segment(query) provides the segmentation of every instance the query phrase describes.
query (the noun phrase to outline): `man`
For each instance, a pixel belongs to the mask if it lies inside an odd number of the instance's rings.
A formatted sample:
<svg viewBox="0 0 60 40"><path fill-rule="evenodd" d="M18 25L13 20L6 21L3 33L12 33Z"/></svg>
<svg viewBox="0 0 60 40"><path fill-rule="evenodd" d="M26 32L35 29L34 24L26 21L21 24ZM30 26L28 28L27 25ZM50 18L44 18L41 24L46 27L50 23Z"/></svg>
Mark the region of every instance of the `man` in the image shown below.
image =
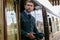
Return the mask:
<svg viewBox="0 0 60 40"><path fill-rule="evenodd" d="M21 40L33 40L35 38L34 33L39 33L37 30L35 23L35 18L30 14L34 9L35 5L34 2L30 1L26 1L24 5L25 10L21 13Z"/></svg>

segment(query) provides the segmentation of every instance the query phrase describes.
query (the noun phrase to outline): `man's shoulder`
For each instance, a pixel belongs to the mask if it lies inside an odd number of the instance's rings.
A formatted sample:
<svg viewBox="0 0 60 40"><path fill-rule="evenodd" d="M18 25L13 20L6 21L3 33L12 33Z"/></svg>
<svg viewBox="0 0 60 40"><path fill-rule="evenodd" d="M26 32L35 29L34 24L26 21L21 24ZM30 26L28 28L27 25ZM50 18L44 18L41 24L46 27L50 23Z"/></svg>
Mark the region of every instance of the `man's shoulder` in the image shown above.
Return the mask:
<svg viewBox="0 0 60 40"><path fill-rule="evenodd" d="M33 15L32 17L34 19L35 19Z"/></svg>
<svg viewBox="0 0 60 40"><path fill-rule="evenodd" d="M24 12L21 12L21 16L22 15L26 12L22 11Z"/></svg>
<svg viewBox="0 0 60 40"><path fill-rule="evenodd" d="M35 18L36 17L32 16L32 19L35 20Z"/></svg>
<svg viewBox="0 0 60 40"><path fill-rule="evenodd" d="M23 13L22 11L20 15L23 16L24 16L25 12L23 10Z"/></svg>

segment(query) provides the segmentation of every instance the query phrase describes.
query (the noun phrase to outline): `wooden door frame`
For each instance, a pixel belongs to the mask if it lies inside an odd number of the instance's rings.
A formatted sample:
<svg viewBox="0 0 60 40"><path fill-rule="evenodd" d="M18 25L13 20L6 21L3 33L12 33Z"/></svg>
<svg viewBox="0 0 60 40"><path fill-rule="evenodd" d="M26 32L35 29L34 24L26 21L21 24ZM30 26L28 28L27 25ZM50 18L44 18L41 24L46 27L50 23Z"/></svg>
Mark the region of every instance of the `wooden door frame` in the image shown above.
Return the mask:
<svg viewBox="0 0 60 40"><path fill-rule="evenodd" d="M19 28L21 28L20 24L19 20L20 22L20 0L18 0L17 7L16 9L16 5L15 8L15 12L17 10L17 14L18 26L18 30L19 36L19 40L21 40L21 29Z"/></svg>
<svg viewBox="0 0 60 40"><path fill-rule="evenodd" d="M4 40L7 40L7 25L5 17L5 9L7 0L3 0L3 14L4 18L3 16L4 22Z"/></svg>

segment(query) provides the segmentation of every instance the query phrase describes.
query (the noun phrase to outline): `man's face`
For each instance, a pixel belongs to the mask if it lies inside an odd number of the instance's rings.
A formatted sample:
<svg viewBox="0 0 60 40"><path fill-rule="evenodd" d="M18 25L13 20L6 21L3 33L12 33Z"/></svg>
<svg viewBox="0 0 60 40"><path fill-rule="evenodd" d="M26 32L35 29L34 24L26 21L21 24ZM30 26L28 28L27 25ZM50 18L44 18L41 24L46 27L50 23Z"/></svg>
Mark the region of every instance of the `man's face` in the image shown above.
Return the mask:
<svg viewBox="0 0 60 40"><path fill-rule="evenodd" d="M29 2L27 2L25 6L25 9L27 12L31 12L34 8L34 4Z"/></svg>

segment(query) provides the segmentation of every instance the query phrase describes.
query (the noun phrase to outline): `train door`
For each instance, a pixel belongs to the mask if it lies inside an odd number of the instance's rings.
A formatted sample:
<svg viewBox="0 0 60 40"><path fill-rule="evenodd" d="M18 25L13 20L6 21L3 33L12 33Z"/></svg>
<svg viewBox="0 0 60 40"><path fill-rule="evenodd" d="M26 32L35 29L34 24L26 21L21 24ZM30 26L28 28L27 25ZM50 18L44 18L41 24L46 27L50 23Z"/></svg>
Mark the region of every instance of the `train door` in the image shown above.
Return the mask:
<svg viewBox="0 0 60 40"><path fill-rule="evenodd" d="M3 6L4 12L4 40L19 40L19 32L18 29L19 31L18 27L19 29L18 25L19 27L18 20L19 16L18 18L19 14L19 8L18 10L20 0L3 0L3 4L4 8Z"/></svg>

